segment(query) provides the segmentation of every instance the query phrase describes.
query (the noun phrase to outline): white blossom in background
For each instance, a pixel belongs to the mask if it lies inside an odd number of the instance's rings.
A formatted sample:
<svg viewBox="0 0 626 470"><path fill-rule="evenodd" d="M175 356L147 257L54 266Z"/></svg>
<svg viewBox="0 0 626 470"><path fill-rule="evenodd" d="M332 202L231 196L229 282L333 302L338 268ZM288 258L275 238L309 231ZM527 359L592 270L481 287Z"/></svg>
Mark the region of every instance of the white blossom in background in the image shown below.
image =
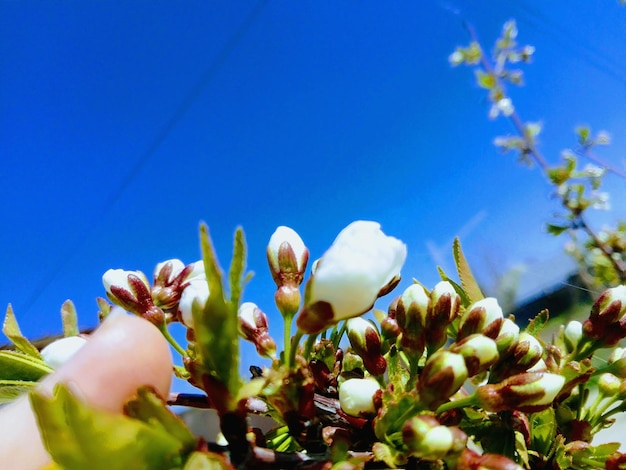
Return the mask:
<svg viewBox="0 0 626 470"><path fill-rule="evenodd" d="M181 320L186 327L193 328L193 319L192 308L195 301L197 301L203 306L205 305L209 297L209 291L207 279L199 276L192 279L182 292L178 308Z"/></svg>
<svg viewBox="0 0 626 470"><path fill-rule="evenodd" d="M53 341L41 350L41 354L44 362L54 369L56 369L65 363L85 345L87 341L84 337L78 336L70 336Z"/></svg>

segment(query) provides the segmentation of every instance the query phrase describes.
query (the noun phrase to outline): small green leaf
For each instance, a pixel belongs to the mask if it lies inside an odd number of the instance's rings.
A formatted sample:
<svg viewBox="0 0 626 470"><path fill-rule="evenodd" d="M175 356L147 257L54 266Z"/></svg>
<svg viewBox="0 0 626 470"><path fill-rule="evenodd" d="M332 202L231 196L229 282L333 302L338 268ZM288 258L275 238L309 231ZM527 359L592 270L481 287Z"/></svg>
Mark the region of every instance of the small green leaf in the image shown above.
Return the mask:
<svg viewBox="0 0 626 470"><path fill-rule="evenodd" d="M99 296L96 300L99 309L98 316L99 321L101 322L109 315L111 310L111 306L109 302L105 299Z"/></svg>
<svg viewBox="0 0 626 470"><path fill-rule="evenodd" d="M0 380L0 404L4 404L13 401L21 395L33 389L38 383L33 381L11 380Z"/></svg>
<svg viewBox="0 0 626 470"><path fill-rule="evenodd" d="M211 239L206 225L202 224L200 228L201 245L209 290L209 297L203 310L199 305L194 304L193 313L197 350L204 372L223 385L231 396L219 396L220 406L216 402L215 406L228 407L235 404L233 398L237 396L241 383L239 375L239 350L237 304L227 301L224 295L223 275L218 263ZM235 273L242 270L243 258L245 251L243 247L243 239L241 235L236 245L234 257L240 257L240 261L232 261L235 267L231 269L231 276L240 279L240 275ZM239 297L242 287L234 284L230 290L238 292L234 295Z"/></svg>
<svg viewBox="0 0 626 470"><path fill-rule="evenodd" d="M246 262L246 246L244 233L242 229L238 228L236 231L234 244L233 255L229 275L230 279L231 301L233 305L239 305L244 283L242 281L244 274Z"/></svg>
<svg viewBox="0 0 626 470"><path fill-rule="evenodd" d="M165 432L161 426L153 426L142 421L92 408L75 398L64 385L58 385L52 397L46 397L35 392L30 395L31 403L37 417L41 433L47 449L54 461L66 470L111 470L142 469L167 470L181 467L183 460L182 453L188 444Z"/></svg>
<svg viewBox="0 0 626 470"><path fill-rule="evenodd" d="M487 73L481 70L476 70L475 73L477 84L482 88L489 89L493 88L496 84L495 78L493 74Z"/></svg>
<svg viewBox="0 0 626 470"><path fill-rule="evenodd" d="M472 302L471 300L463 288L463 287L448 277L445 273L442 268L438 267L437 268L440 276L442 280L450 283L461 298L462 306L469 306Z"/></svg>
<svg viewBox="0 0 626 470"><path fill-rule="evenodd" d="M63 304L61 309L61 313L63 328L63 333L64 337L77 336L80 332L78 325L77 315L75 307L71 300L66 300Z"/></svg>
<svg viewBox="0 0 626 470"><path fill-rule="evenodd" d="M7 308L2 331L6 336L16 347L21 352L29 356L41 359L41 355L36 347L26 338L22 334L13 311L10 303Z"/></svg>
<svg viewBox="0 0 626 470"><path fill-rule="evenodd" d="M549 408L543 411L531 414L529 417L531 428L530 434L531 438L531 448L544 455L548 455L553 445L557 430L557 423L554 408Z"/></svg>
<svg viewBox="0 0 626 470"><path fill-rule="evenodd" d="M547 227L547 232L553 235L557 236L561 234L571 228L569 225L566 226L549 223L545 226Z"/></svg>
<svg viewBox="0 0 626 470"><path fill-rule="evenodd" d="M151 387L146 386L138 388L137 396L126 404L125 411L129 417L143 421L153 427L162 429L164 433L169 434L185 445L186 449L190 450L194 447L196 439L181 419L171 411Z"/></svg>
<svg viewBox="0 0 626 470"><path fill-rule="evenodd" d="M4 350L0 352L0 379L4 380L37 381L46 375L52 372L52 369L41 359L15 351Z"/></svg>
<svg viewBox="0 0 626 470"><path fill-rule="evenodd" d="M485 298L463 253L459 238L457 236L454 241L453 248L454 257L459 277L464 290L472 303Z"/></svg>
<svg viewBox="0 0 626 470"><path fill-rule="evenodd" d="M534 336L538 335L543 329L546 325L549 318L549 312L546 308L540 312L532 319L530 320L528 325L525 331L530 334Z"/></svg>

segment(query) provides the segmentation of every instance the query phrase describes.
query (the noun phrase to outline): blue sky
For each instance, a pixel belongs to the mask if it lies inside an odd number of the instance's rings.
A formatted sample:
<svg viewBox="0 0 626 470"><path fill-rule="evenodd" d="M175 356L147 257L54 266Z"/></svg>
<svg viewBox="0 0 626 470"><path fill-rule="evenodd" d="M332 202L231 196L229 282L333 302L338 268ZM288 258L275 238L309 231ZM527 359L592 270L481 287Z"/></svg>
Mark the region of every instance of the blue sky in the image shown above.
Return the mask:
<svg viewBox="0 0 626 470"><path fill-rule="evenodd" d="M517 19L521 42L537 47L534 63L525 68L526 86L511 93L523 118L544 122L543 149L551 162L557 162L560 149L574 144L573 126L585 124L611 132L614 143L601 154L614 165L624 169L626 140L626 9L616 1L488 2L424 2L132 1L0 1L0 197L4 220L0 236L0 304L12 303L25 332L33 336L60 331L59 308L67 297L76 303L83 326L96 324L95 297L104 295L100 275L109 268L140 269L149 274L157 262L176 256L189 263L199 258L197 227L201 219L209 225L223 265L228 263L234 228L244 226L250 247L249 268L257 273L244 298L258 303L278 325L272 300L274 287L266 266L265 245L277 225L289 225L300 233L316 259L345 225L358 218L380 221L385 231L405 241L409 248L403 286L414 277L431 286L437 281L433 245L449 265L451 240L460 232L468 256L487 283L492 264L501 272L519 263L528 264L531 276L542 278L546 261L559 275L563 240L555 240L544 233L543 224L558 207L538 170L526 170L492 148L493 137L511 130L506 122L487 120L488 105L468 68L451 69L446 59L456 46L469 41L460 19L471 20L485 46L493 43L506 19ZM596 224L626 217L623 179L611 182L614 209Z"/></svg>

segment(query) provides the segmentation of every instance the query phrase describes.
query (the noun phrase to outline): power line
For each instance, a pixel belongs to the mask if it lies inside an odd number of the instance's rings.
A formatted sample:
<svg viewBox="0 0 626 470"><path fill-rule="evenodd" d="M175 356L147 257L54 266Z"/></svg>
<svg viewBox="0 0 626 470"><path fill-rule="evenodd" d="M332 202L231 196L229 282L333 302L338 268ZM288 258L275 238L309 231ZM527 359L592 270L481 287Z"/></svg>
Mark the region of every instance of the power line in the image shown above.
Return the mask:
<svg viewBox="0 0 626 470"><path fill-rule="evenodd" d="M150 144L140 156L130 171L107 200L102 208L85 227L78 237L77 243L72 246L72 252L67 256L63 256L58 264L52 267L48 273L38 285L24 307L25 314L29 311L46 289L67 265L73 254L77 252L85 243L98 226L98 222L106 216L146 165L153 157L169 135L176 127L228 59L263 11L269 0L260 0L242 24L235 32L195 87L190 91L159 130Z"/></svg>

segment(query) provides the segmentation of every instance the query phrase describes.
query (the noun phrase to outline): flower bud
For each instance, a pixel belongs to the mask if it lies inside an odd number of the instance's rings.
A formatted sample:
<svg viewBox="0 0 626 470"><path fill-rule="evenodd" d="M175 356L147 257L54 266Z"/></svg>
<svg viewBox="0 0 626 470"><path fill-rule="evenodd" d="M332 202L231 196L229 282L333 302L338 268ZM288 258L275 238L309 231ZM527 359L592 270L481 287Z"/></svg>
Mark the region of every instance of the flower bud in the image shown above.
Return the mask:
<svg viewBox="0 0 626 470"><path fill-rule="evenodd" d="M179 301L182 290L185 277L193 268L192 266L186 267L183 262L177 259L172 259L157 264L154 273L154 284L151 291L151 295L155 304L159 307L167 311L176 308Z"/></svg>
<svg viewBox="0 0 626 470"><path fill-rule="evenodd" d="M402 434L403 442L412 456L425 460L436 460L445 458L450 452L460 452L465 446L467 441L467 437L459 428L444 426L440 424L433 416L427 415L420 415L409 419L405 423L402 430Z"/></svg>
<svg viewBox="0 0 626 470"><path fill-rule="evenodd" d="M209 290L207 280L201 277L194 277L182 291L178 307L178 311L179 317L183 324L189 328L193 329L193 306L194 302L198 302L203 309L209 297Z"/></svg>
<svg viewBox="0 0 626 470"><path fill-rule="evenodd" d="M577 346L581 339L583 334L583 326L581 322L575 320L571 320L566 326L563 332L563 338L567 352L570 353L576 350Z"/></svg>
<svg viewBox="0 0 626 470"><path fill-rule="evenodd" d="M446 343L447 337L447 326L457 317L461 303L460 297L450 282L446 281L441 281L435 285L430 295L430 301L428 311L426 317L427 332L426 339L429 352L434 352Z"/></svg>
<svg viewBox="0 0 626 470"><path fill-rule="evenodd" d="M481 333L493 339L497 338L504 320L502 310L495 298L486 298L476 302L468 307L461 316L457 341L462 339L474 333Z"/></svg>
<svg viewBox="0 0 626 470"><path fill-rule="evenodd" d="M545 372L526 372L508 378L497 384L484 385L477 388L476 393L480 406L487 411L496 412L507 410L517 410L523 412L534 412L549 408L565 383L565 377L556 374Z"/></svg>
<svg viewBox="0 0 626 470"><path fill-rule="evenodd" d="M611 397L617 395L620 391L621 386L622 382L620 378L610 373L604 373L599 376L597 385L598 387L598 392L605 397Z"/></svg>
<svg viewBox="0 0 626 470"><path fill-rule="evenodd" d="M458 391L468 377L468 371L463 356L459 354L444 350L439 350L429 357L419 377L417 388L422 402L431 409L435 409L437 407Z"/></svg>
<svg viewBox="0 0 626 470"><path fill-rule="evenodd" d="M522 332L519 336L518 342L512 352L513 358L513 363L521 372L533 366L541 359L544 351L542 346L538 340L532 335L526 332Z"/></svg>
<svg viewBox="0 0 626 470"><path fill-rule="evenodd" d="M481 334L473 334L450 346L449 351L455 353L461 354L465 360L465 364L467 368L469 378L487 370L498 361L499 355L495 341Z"/></svg>
<svg viewBox="0 0 626 470"><path fill-rule="evenodd" d="M423 287L418 284L412 284L403 293L399 299L396 306L396 320L399 328L402 334L401 341L402 349L411 354L421 356L425 346L425 334L424 330L426 323L426 318L430 301L429 297Z"/></svg>
<svg viewBox="0 0 626 470"><path fill-rule="evenodd" d="M520 328L515 322L507 318L502 323L499 333L495 339L500 357L506 357L512 352L519 339Z"/></svg>
<svg viewBox="0 0 626 470"><path fill-rule="evenodd" d="M267 317L264 312L259 309L256 304L249 302L242 303L238 310L239 330L242 337L248 341L252 342L255 346L259 354L263 357L274 358L276 351L276 344L269 334L268 322Z"/></svg>
<svg viewBox="0 0 626 470"><path fill-rule="evenodd" d="M87 341L83 336L71 336L59 339L52 342L46 346L40 351L44 362L52 368L56 369L65 363L84 346Z"/></svg>
<svg viewBox="0 0 626 470"><path fill-rule="evenodd" d="M297 327L307 334L315 334L342 320L358 316L371 309L380 293L399 280L399 273L406 257L406 247L400 240L385 235L380 229L380 225L374 222L358 221L351 224L340 233L332 245L317 263L316 269L307 283L305 295L305 305L297 319Z"/></svg>
<svg viewBox="0 0 626 470"><path fill-rule="evenodd" d="M386 361L381 352L382 347L380 335L373 324L369 321L360 317L347 320L347 335L353 349L363 360L364 365L368 372L375 376L382 375L386 369Z"/></svg>
<svg viewBox="0 0 626 470"><path fill-rule="evenodd" d="M139 271L127 271L120 269L109 269L103 274L102 281L109 299L115 304L120 306L126 310L141 316L156 325L161 325L165 320L165 316L162 310L154 304L151 294L150 286L145 275Z"/></svg>
<svg viewBox="0 0 626 470"><path fill-rule="evenodd" d="M592 307L589 319L586 320L583 325L583 334L590 338L602 341L603 347L610 347L615 345L621 339L626 337L626 285L620 286L608 289L598 298Z"/></svg>
<svg viewBox="0 0 626 470"><path fill-rule="evenodd" d="M376 380L372 378L359 379L355 378L342 382L339 388L339 400L341 409L348 415L356 417L362 417L373 416L376 412L374 401L374 397L380 389L380 386Z"/></svg>
<svg viewBox="0 0 626 470"><path fill-rule="evenodd" d="M398 325L396 317L397 311L397 303L400 297L398 297L392 301L388 308L388 314L380 321L381 331L383 338L392 342L395 342L396 338L402 333Z"/></svg>
<svg viewBox="0 0 626 470"><path fill-rule="evenodd" d="M266 250L268 262L272 276L278 288L287 285L293 287L299 286L302 282L309 256L309 252L301 238L293 229L285 226L279 226L272 235Z"/></svg>

